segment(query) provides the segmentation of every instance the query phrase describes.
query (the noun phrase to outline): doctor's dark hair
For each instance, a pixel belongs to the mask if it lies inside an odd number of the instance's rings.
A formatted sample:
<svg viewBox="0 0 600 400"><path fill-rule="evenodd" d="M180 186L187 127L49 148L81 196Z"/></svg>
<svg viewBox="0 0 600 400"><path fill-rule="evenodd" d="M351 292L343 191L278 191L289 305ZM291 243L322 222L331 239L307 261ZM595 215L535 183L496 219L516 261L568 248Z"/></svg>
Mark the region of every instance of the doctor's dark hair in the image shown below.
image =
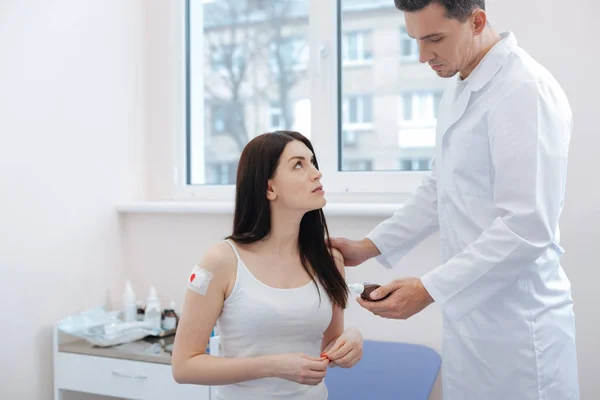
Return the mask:
<svg viewBox="0 0 600 400"><path fill-rule="evenodd" d="M485 11L485 0L395 0L396 7L401 11L410 12L418 11L428 6L433 3L437 3L443 5L447 11L448 18L456 19L463 23L477 7Z"/></svg>
<svg viewBox="0 0 600 400"><path fill-rule="evenodd" d="M266 237L271 231L271 215L270 202L267 198L268 180L274 176L282 154L287 144L295 140L302 142L309 148L315 157L315 165L318 170L318 164L311 142L300 133L291 131L277 131L262 134L253 139L245 146L240 157L237 173L233 232L228 238L240 243L253 243ZM322 208L305 213L300 223L298 246L302 265L316 285L316 278L321 283L332 303L343 308L347 307L348 288L344 279L337 267L330 251L331 245L326 221Z"/></svg>

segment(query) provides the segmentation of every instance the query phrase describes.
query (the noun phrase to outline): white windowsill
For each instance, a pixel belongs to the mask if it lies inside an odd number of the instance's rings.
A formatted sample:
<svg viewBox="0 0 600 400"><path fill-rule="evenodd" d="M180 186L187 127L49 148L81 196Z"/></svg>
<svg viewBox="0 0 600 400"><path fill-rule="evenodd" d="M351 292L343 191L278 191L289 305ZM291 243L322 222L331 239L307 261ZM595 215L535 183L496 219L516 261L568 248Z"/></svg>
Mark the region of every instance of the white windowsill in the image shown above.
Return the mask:
<svg viewBox="0 0 600 400"><path fill-rule="evenodd" d="M117 205L117 212L124 214L204 214L229 215L233 214L234 207L233 203L228 202L172 201L142 201L138 202L126 203ZM325 216L349 216L372 217L389 217L402 206L395 203L330 203L324 208Z"/></svg>

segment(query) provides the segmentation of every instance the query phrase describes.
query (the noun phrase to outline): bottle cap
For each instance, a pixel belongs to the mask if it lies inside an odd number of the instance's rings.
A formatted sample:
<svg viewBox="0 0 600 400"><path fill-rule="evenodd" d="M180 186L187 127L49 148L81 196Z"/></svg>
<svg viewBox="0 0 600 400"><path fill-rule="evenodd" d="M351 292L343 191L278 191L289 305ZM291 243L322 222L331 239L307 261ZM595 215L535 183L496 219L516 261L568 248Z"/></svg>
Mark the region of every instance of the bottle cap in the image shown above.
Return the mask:
<svg viewBox="0 0 600 400"><path fill-rule="evenodd" d="M358 295L362 294L364 290L364 285L359 283L352 283L354 284L349 284L348 287L350 291Z"/></svg>
<svg viewBox="0 0 600 400"><path fill-rule="evenodd" d="M134 293L132 285L130 281L128 280L125 285L125 292L124 294L128 296L134 296Z"/></svg>
<svg viewBox="0 0 600 400"><path fill-rule="evenodd" d="M149 290L149 293L148 298L158 298L156 290L154 286L151 286Z"/></svg>

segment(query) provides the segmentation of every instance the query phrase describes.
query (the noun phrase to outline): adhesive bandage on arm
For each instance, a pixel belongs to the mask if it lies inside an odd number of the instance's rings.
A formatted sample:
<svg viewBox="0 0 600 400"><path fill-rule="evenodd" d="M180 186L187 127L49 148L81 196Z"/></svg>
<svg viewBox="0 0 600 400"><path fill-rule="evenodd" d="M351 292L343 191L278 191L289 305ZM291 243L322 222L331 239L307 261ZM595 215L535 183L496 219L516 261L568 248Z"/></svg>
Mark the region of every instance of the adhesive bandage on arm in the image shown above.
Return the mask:
<svg viewBox="0 0 600 400"><path fill-rule="evenodd" d="M190 275L188 283L188 288L201 295L206 295L209 284L213 277L212 273L202 268L195 266Z"/></svg>

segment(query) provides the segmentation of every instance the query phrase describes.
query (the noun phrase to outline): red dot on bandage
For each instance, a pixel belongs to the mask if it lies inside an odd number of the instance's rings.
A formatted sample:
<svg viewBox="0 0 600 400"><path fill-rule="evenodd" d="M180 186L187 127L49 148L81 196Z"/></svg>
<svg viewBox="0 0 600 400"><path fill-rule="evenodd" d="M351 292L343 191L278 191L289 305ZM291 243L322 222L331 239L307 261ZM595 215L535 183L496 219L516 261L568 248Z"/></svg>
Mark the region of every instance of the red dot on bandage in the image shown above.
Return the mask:
<svg viewBox="0 0 600 400"><path fill-rule="evenodd" d="M190 277L190 282L193 282L196 276L196 275L194 272Z"/></svg>

